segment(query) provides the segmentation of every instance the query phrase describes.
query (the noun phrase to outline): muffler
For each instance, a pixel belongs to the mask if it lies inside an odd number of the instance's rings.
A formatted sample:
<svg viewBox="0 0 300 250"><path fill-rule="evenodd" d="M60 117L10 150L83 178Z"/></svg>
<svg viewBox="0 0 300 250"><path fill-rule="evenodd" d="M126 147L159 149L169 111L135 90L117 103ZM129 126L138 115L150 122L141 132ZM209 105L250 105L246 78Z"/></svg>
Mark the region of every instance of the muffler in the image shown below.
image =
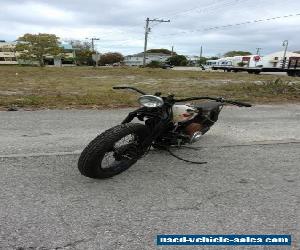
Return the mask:
<svg viewBox="0 0 300 250"><path fill-rule="evenodd" d="M188 125L185 129L186 133L190 136L190 143L193 143L199 140L202 135L201 128L202 130L202 125L198 123L192 123Z"/></svg>
<svg viewBox="0 0 300 250"><path fill-rule="evenodd" d="M199 131L195 132L192 136L190 140L190 143L193 143L199 141L202 135L203 134Z"/></svg>

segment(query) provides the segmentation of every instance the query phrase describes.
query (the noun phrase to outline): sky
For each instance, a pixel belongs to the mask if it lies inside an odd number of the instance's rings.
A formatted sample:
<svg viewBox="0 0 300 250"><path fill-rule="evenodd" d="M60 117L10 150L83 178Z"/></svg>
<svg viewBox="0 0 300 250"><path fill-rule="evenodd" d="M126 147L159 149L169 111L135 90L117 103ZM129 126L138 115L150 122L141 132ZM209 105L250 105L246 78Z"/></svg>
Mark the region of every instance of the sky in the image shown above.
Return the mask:
<svg viewBox="0 0 300 250"><path fill-rule="evenodd" d="M26 33L50 33L58 35L62 41L73 40L89 41L85 38L100 38L95 43L97 50L101 53L110 52L120 52L125 55L143 52L144 41L145 23L146 18L170 20L169 23L150 22L151 30L149 34L148 49L155 48L163 48L170 49L174 45L174 51L180 54L191 55L199 55L201 45L203 49L203 56L210 56L221 55L231 50L243 50L255 53L257 48L261 48L261 55L283 50L282 43L284 39L289 41L289 51L300 50L300 0L184 0L116 0L112 1L96 0L53 0L49 1L5 0L0 0L0 40L12 41ZM258 22L253 20L262 20L289 15L292 16ZM247 24L234 25L248 22ZM232 25L228 27L219 26ZM214 29L210 27L220 27Z"/></svg>

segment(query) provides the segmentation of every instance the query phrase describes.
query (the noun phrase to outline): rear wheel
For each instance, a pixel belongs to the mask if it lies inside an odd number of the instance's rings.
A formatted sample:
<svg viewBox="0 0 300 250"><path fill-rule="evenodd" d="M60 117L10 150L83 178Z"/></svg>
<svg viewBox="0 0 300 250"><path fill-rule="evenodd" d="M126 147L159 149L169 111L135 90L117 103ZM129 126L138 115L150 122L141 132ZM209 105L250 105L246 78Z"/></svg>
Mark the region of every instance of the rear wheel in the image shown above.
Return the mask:
<svg viewBox="0 0 300 250"><path fill-rule="evenodd" d="M141 148L141 144L148 134L148 131L145 125L133 123L129 123L116 126L106 131L98 136L92 141L89 144L82 152L78 161L78 169L82 175L92 178L108 178L118 174L124 171L134 164L145 151L146 150Z"/></svg>

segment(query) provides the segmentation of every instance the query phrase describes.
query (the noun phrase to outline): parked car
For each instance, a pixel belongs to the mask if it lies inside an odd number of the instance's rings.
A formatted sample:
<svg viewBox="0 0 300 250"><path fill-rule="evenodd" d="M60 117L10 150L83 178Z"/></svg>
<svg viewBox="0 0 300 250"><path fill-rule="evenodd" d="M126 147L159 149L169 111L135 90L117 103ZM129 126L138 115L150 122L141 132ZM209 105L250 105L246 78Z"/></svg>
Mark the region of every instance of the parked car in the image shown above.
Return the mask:
<svg viewBox="0 0 300 250"><path fill-rule="evenodd" d="M167 69L172 68L175 66L168 64L162 64L161 67L163 69Z"/></svg>

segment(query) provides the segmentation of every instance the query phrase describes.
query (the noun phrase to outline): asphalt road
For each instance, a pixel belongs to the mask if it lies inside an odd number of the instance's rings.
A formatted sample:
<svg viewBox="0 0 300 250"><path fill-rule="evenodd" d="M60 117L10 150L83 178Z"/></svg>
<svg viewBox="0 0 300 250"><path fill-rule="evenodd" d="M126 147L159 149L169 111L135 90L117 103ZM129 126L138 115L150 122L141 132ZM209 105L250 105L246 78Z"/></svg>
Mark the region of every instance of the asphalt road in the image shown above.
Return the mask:
<svg viewBox="0 0 300 250"><path fill-rule="evenodd" d="M97 111L38 111L0 112L0 249L109 249L128 249L132 250L151 249L217 249L215 248L163 247L157 248L155 240L157 234L292 234L294 247L250 248L245 247L233 249L300 249L300 210L300 168L300 105L286 105L282 106L257 106L250 109L229 107L223 109L218 124L194 146L198 149L182 149L175 154L194 160L205 160L209 163L205 165L195 165L182 162L163 152L153 151L126 172L113 178L105 180L93 180L80 175L76 166L79 153L90 140L102 131L120 122L129 110Z"/></svg>

